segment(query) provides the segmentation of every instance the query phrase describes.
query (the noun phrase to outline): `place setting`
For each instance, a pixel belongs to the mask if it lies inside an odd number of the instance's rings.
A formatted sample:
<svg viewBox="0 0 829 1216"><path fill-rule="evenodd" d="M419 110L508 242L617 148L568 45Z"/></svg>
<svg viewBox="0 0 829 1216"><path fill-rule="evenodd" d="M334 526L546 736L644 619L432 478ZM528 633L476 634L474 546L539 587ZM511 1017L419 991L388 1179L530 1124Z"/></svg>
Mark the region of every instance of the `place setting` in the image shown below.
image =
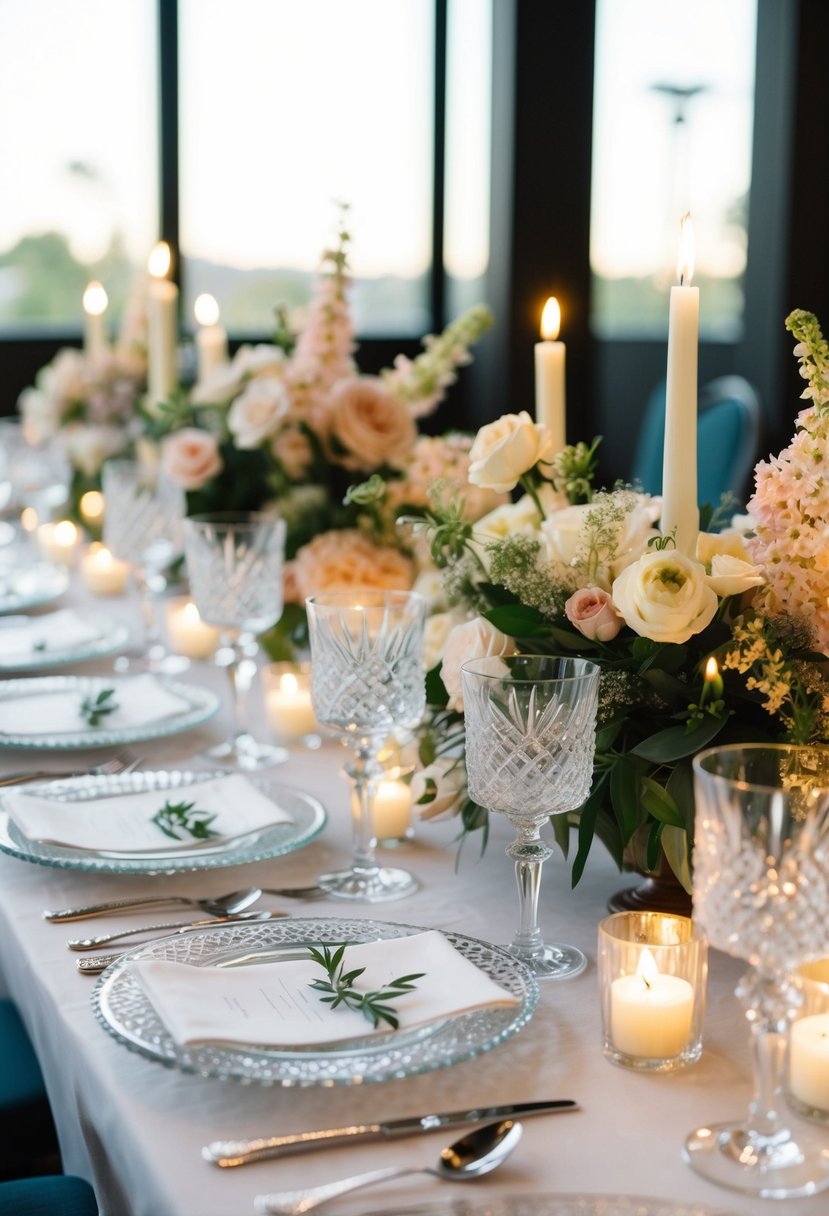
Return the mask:
<svg viewBox="0 0 829 1216"><path fill-rule="evenodd" d="M0 618L0 672L27 673L91 660L114 654L126 646L130 637L129 628L114 617L94 612L79 614L74 609L66 608L51 612L27 616L14 615Z"/></svg>

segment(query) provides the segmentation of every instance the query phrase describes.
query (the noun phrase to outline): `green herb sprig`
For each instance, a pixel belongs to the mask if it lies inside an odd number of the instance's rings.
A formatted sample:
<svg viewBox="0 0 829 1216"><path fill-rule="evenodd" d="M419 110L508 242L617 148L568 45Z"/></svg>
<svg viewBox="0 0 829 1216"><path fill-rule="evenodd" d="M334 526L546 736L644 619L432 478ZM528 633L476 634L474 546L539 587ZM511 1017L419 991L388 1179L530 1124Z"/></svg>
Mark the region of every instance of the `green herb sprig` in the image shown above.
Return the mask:
<svg viewBox="0 0 829 1216"><path fill-rule="evenodd" d="M324 994L320 999L335 1009L341 1005L361 1013L376 1027L382 1022L386 1022L393 1030L398 1028L399 1020L389 1002L415 989L415 982L423 977L426 973L415 973L392 980L385 988L367 992L361 992L354 988L354 983L365 971L364 967L346 971L343 960L346 948L350 943L343 943L333 949L327 945L319 949L309 946L310 957L327 972L328 980L314 980L309 987Z"/></svg>
<svg viewBox="0 0 829 1216"><path fill-rule="evenodd" d="M187 834L194 839L205 840L220 834L210 828L210 824L215 820L216 815L203 810L195 809L195 802L170 803L169 799L151 820L164 834L175 840L185 840Z"/></svg>
<svg viewBox="0 0 829 1216"><path fill-rule="evenodd" d="M100 691L95 697L89 696L83 698L80 708L81 715L91 727L97 727L105 717L114 712L119 708L118 704L114 699L116 689L108 688Z"/></svg>

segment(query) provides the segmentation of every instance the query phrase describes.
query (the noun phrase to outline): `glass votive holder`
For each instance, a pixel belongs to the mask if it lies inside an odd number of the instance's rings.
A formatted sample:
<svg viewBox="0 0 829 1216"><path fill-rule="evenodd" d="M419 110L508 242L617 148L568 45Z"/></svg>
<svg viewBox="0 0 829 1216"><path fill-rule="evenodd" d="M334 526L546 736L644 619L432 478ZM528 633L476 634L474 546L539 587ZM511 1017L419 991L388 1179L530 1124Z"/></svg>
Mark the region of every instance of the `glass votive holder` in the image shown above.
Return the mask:
<svg viewBox="0 0 829 1216"><path fill-rule="evenodd" d="M265 712L272 735L281 743L315 749L321 746L320 726L315 719L311 696L311 666L309 662L296 662L283 661L272 663L262 669L262 682Z"/></svg>
<svg viewBox="0 0 829 1216"><path fill-rule="evenodd" d="M172 597L165 601L165 625L168 644L172 651L189 659L211 659L215 654L220 641L220 630L202 620L196 604L186 596Z"/></svg>
<svg viewBox="0 0 829 1216"><path fill-rule="evenodd" d="M798 1114L824 1122L829 1122L829 957L801 965L794 973L802 986L803 1002L791 1027L789 1039L786 1093L788 1104Z"/></svg>
<svg viewBox="0 0 829 1216"><path fill-rule="evenodd" d="M602 1014L604 1054L611 1062L638 1070L656 1072L671 1071L696 1061L701 1053L707 977L707 941L702 930L688 918L664 913L630 911L613 914L600 922L598 938L598 980Z"/></svg>

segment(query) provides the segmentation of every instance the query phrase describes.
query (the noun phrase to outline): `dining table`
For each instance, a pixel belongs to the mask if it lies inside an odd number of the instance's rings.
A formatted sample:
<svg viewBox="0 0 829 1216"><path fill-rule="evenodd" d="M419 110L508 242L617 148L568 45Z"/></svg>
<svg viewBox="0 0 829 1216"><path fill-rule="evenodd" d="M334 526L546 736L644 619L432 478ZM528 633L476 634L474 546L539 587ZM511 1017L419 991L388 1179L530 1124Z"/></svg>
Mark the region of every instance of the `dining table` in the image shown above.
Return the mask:
<svg viewBox="0 0 829 1216"><path fill-rule="evenodd" d="M103 873L39 864L0 852L0 981L16 1004L37 1052L53 1112L65 1172L83 1177L93 1185L102 1216L242 1216L253 1212L256 1195L287 1191L390 1165L431 1166L458 1132L432 1131L390 1141L361 1141L224 1169L202 1158L202 1147L213 1141L285 1134L504 1103L571 1098L578 1108L525 1118L522 1140L507 1161L488 1176L461 1184L417 1174L342 1198L325 1210L345 1214L464 1211L460 1201L501 1201L519 1210L519 1196L642 1196L665 1201L659 1212L756 1214L765 1208L782 1216L826 1216L826 1196L769 1201L718 1188L693 1172L681 1157L684 1138L695 1127L744 1115L753 1093L749 1029L734 990L746 964L713 950L710 955L702 1054L693 1066L653 1074L612 1063L604 1056L597 974L597 933L610 897L637 877L621 874L597 840L578 886L571 888L570 863L558 852L544 868L539 914L545 940L572 942L588 955L588 968L574 979L543 981L534 1014L519 1031L481 1054L415 1075L377 1081L308 1085L263 1084L188 1073L125 1047L96 1016L93 994L105 978L81 974L66 941L81 930L98 932L204 915L182 906L129 912L74 924L49 923L43 911L112 899L170 894L203 898L246 887L300 887L349 860L351 845L350 794L340 742L329 737L317 748L291 746L287 761L267 771L269 780L317 799L328 814L324 828L304 847L269 859L177 874ZM372 905L322 897L304 901L264 894L255 906L295 917L349 917L451 931L490 943L505 943L514 935L517 905L513 864L504 852L513 836L509 824L493 815L487 847L476 834L461 842L457 819L415 821L412 837L378 855L414 873L419 888L407 898ZM209 659L193 660L177 680L216 692L221 706L212 718L185 732L129 744L139 771L211 769L202 752L228 735L232 718L227 674ZM0 738L0 771L85 769L118 748L36 750L5 746ZM132 596L93 598L73 570L66 593L38 613L65 607L105 615L137 632L139 617ZM267 733L259 680L253 682L246 708L249 727ZM113 670L112 654L61 669L62 674L106 675ZM643 1203L643 1216L658 1208Z"/></svg>

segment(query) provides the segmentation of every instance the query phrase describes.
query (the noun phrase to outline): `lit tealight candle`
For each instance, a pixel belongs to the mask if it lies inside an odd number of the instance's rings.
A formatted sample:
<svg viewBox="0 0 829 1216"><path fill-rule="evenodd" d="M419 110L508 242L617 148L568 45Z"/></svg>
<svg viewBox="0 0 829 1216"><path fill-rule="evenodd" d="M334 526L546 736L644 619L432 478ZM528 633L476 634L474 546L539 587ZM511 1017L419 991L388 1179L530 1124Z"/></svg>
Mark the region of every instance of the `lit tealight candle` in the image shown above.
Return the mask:
<svg viewBox="0 0 829 1216"><path fill-rule="evenodd" d="M107 348L107 339L105 327L105 314L108 303L107 293L102 284L96 281L91 281L86 288L83 297L84 325L84 348L87 355L94 356L102 353Z"/></svg>
<svg viewBox="0 0 829 1216"><path fill-rule="evenodd" d="M198 327L195 337L198 359L198 381L204 381L214 369L227 361L228 353L227 334L219 322L220 313L218 304L213 296L205 293L198 296L194 304L194 312Z"/></svg>
<svg viewBox="0 0 829 1216"><path fill-rule="evenodd" d="M96 542L89 546L81 559L81 576L88 590L97 596L118 596L124 592L129 574L129 564L114 557L110 550L103 544Z"/></svg>
<svg viewBox="0 0 829 1216"><path fill-rule="evenodd" d="M169 600L166 606L166 626L169 645L177 653L192 659L207 659L213 655L219 643L219 630L203 621L194 602L184 599Z"/></svg>
<svg viewBox="0 0 829 1216"><path fill-rule="evenodd" d="M67 519L55 523L49 522L39 525L36 532L37 542L41 553L45 559L56 564L73 565L75 560L80 536L79 531L75 524Z"/></svg>
<svg viewBox="0 0 829 1216"><path fill-rule="evenodd" d="M695 552L699 527L697 472L697 408L699 289L691 285L694 255L690 216L686 215L682 218L678 267L679 285L671 287L669 312L661 528L663 535L674 534L677 548L688 555Z"/></svg>
<svg viewBox="0 0 829 1216"><path fill-rule="evenodd" d="M412 807L412 795L410 785L395 776L395 770L389 770L385 778L378 783L373 806L373 820L375 835L379 841L387 840L391 841L402 840L407 836L411 827Z"/></svg>
<svg viewBox="0 0 829 1216"><path fill-rule="evenodd" d="M547 427L553 439L551 454L556 455L566 444L565 344L557 339L560 328L560 308L556 297L550 297L545 304L541 319L541 341L535 344L535 390L536 422Z"/></svg>
<svg viewBox="0 0 829 1216"><path fill-rule="evenodd" d="M271 729L276 737L284 741L296 741L313 735L320 730L313 711L310 687L310 672L300 667L293 668L289 665L275 664L270 670L265 668L264 677L266 715Z"/></svg>
<svg viewBox="0 0 829 1216"><path fill-rule="evenodd" d="M792 1025L790 1043L789 1088L792 1096L808 1108L829 1113L829 1014L825 1013L802 1018Z"/></svg>
<svg viewBox="0 0 829 1216"><path fill-rule="evenodd" d="M148 261L149 277L147 320L148 362L148 400L151 408L166 400L176 386L178 380L177 357L177 310L178 288L168 277L171 267L171 253L168 245L162 241L155 246Z"/></svg>
<svg viewBox="0 0 829 1216"><path fill-rule="evenodd" d="M79 510L83 521L92 527L100 528L103 522L104 502L102 492L95 490L84 492L79 501Z"/></svg>
<svg viewBox="0 0 829 1216"><path fill-rule="evenodd" d="M611 983L611 998L610 1037L616 1050L630 1056L653 1059L667 1059L678 1056L688 1044L692 1030L694 1007L694 989L688 981L679 977L660 973L651 950L644 949L635 974L618 977Z"/></svg>

